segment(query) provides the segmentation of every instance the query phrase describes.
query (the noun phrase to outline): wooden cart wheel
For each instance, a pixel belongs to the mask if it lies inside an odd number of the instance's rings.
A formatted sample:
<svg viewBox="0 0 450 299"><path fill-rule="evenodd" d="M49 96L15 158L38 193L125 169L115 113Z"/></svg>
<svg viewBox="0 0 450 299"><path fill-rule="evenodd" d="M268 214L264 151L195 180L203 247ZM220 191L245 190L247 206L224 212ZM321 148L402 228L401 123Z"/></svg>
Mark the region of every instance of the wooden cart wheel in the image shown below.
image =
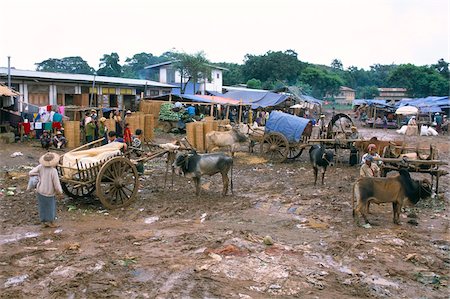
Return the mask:
<svg viewBox="0 0 450 299"><path fill-rule="evenodd" d="M122 157L116 157L107 161L101 168L96 181L96 194L104 206L109 209L121 208L129 205L134 201L138 190L139 179L137 170L135 166L129 159Z"/></svg>
<svg viewBox="0 0 450 299"><path fill-rule="evenodd" d="M280 133L276 132L271 132L264 136L264 140L261 144L261 152L265 157L271 161L276 162L284 162L288 155L289 147L289 143L285 136Z"/></svg>
<svg viewBox="0 0 450 299"><path fill-rule="evenodd" d="M297 158L300 157L303 152L304 148L304 146L290 146L288 151L287 158L292 160Z"/></svg>
<svg viewBox="0 0 450 299"><path fill-rule="evenodd" d="M74 185L70 183L62 182L61 181L61 186L65 194L74 199L78 199L82 198L91 197L95 189L95 184L87 185Z"/></svg>

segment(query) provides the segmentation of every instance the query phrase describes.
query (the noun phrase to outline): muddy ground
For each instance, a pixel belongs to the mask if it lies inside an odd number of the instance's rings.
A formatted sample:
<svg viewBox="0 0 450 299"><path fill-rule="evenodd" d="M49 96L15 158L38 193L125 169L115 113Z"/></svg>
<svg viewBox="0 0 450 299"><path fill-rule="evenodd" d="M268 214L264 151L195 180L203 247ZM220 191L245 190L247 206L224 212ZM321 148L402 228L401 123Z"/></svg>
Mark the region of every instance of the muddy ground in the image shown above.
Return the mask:
<svg viewBox="0 0 450 299"><path fill-rule="evenodd" d="M1 146L2 188L15 187L14 196L7 196L5 190L0 198L0 298L267 298L271 297L332 298L448 298L450 238L448 232L448 176L441 180L440 196L422 202L415 207L406 209L401 217L402 225L392 224L392 209L390 205L371 206L372 228L357 227L353 221L351 203L351 187L358 175L358 169L341 163L327 171L325 186L312 185L313 175L305 153L295 163L269 164L258 156L241 153L237 154L233 175L235 196L220 197L221 181L219 176L204 179L201 197L195 197L192 181L176 176L173 190L163 191L164 159L154 160L146 164L146 174L142 178L138 199L126 209L106 211L97 200L74 201L66 197L58 201L58 229L44 229L39 226L35 195L26 191L27 173L44 151L30 143ZM437 144L442 158L448 160L448 136L407 138L408 144ZM362 130L365 137L376 135L385 139L401 139L394 131ZM263 244L266 236L273 240L273 245ZM23 156L9 157L15 151L23 152ZM172 136L159 136L169 141Z"/></svg>

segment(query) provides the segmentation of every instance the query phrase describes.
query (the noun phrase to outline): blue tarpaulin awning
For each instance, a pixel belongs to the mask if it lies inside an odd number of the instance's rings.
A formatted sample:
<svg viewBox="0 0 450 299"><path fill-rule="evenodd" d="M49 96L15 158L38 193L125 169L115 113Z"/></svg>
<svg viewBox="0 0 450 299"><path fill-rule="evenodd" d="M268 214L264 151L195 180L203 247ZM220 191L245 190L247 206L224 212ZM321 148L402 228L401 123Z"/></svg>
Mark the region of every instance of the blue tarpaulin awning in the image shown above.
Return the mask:
<svg viewBox="0 0 450 299"><path fill-rule="evenodd" d="M287 138L289 142L299 142L303 133L303 132L310 120L289 114L279 111L272 111L269 116L269 118L266 123L265 132L269 133L272 132L277 132L283 134Z"/></svg>
<svg viewBox="0 0 450 299"><path fill-rule="evenodd" d="M253 109L269 107L275 106L285 101L289 96L281 94L270 92L253 91L249 90L250 91L230 91L224 94L224 97L231 98L236 100L241 101L245 104L251 105Z"/></svg>

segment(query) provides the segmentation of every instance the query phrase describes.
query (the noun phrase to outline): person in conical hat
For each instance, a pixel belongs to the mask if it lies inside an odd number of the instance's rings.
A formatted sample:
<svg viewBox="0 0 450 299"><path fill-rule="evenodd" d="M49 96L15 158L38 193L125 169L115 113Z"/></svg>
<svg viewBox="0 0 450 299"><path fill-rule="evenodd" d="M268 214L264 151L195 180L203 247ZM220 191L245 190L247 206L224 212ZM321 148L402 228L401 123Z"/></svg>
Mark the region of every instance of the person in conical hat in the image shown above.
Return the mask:
<svg viewBox="0 0 450 299"><path fill-rule="evenodd" d="M55 153L49 152L40 157L39 162L40 164L34 168L29 172L29 176L37 176L38 178L36 189L38 204L39 216L43 227L56 227L55 221L56 217L56 195L63 193L59 178L58 173L55 167L59 164L60 156Z"/></svg>

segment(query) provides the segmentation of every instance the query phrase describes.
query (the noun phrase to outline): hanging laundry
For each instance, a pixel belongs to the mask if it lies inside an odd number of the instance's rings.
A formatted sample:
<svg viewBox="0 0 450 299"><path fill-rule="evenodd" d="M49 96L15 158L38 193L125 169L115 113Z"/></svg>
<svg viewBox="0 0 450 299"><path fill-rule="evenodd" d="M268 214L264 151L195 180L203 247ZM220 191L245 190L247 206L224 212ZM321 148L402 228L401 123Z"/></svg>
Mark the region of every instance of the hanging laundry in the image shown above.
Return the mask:
<svg viewBox="0 0 450 299"><path fill-rule="evenodd" d="M58 113L62 114L60 115L65 115L65 106L59 106L58 109Z"/></svg>
<svg viewBox="0 0 450 299"><path fill-rule="evenodd" d="M41 130L43 127L42 122L35 122L34 125L35 130Z"/></svg>
<svg viewBox="0 0 450 299"><path fill-rule="evenodd" d="M48 122L44 123L44 130L46 130L50 132L52 129L52 124L51 122Z"/></svg>
<svg viewBox="0 0 450 299"><path fill-rule="evenodd" d="M46 108L47 112L51 112L52 110L52 105L47 105Z"/></svg>
<svg viewBox="0 0 450 299"><path fill-rule="evenodd" d="M31 130L31 126L29 122L27 123L23 122L25 123L19 123L19 127L21 127L22 125L24 132L24 134L27 135L29 134Z"/></svg>
<svg viewBox="0 0 450 299"><path fill-rule="evenodd" d="M60 130L62 127L61 123L59 122L52 122L52 128L55 129Z"/></svg>

